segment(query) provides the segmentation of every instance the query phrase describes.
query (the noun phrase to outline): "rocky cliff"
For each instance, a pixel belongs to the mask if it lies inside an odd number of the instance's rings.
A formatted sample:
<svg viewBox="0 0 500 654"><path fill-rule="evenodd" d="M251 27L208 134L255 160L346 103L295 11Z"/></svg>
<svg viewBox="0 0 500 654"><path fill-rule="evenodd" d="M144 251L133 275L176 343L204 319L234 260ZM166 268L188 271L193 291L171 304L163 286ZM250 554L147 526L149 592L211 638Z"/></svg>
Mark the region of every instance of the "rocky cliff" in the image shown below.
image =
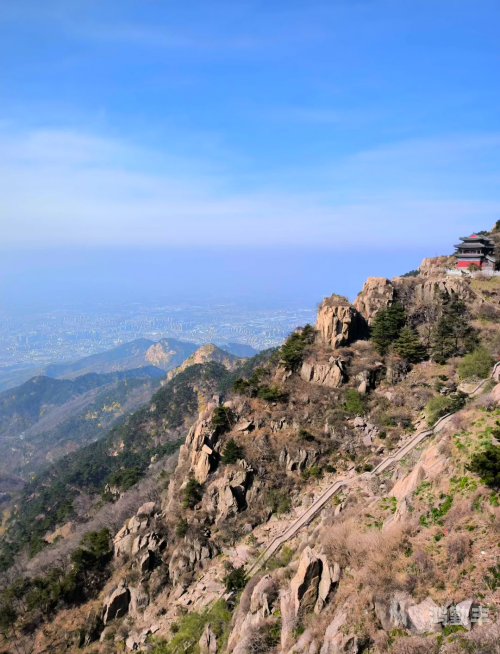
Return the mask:
<svg viewBox="0 0 500 654"><path fill-rule="evenodd" d="M471 470L474 457L497 443L499 386L485 379L470 398L457 392L460 381L459 355L440 365L429 359L415 365L392 352L382 357L368 338L367 325L380 309L401 301L411 321L439 320L442 294L463 298L485 347L494 355L500 354L497 321L475 316L483 292L460 279L421 275L411 278L369 279L354 304L334 294L319 305L316 331L297 332L277 355L251 360L233 374L214 362L202 363L217 351L205 352L170 383L168 414L161 395L129 423L112 455L120 453L120 443L139 451L141 438L164 439L175 403L190 402L190 410L174 423L184 434L175 469L168 469L148 450L140 481L109 503L109 517L115 506L129 511L116 529L108 519L112 534L82 538L78 557L69 546L78 526L57 531L59 538L32 558L21 584L5 579L2 599L5 616L14 591L23 609L10 618L6 652L22 645L34 652L87 652L149 651L155 654L263 654L267 652L293 654L450 654L498 651L500 499L497 487ZM85 521L95 520L103 504L97 490L86 490L99 496L85 508ZM78 575L83 595L63 591L71 582L62 570ZM47 573L57 579L58 601L43 599L56 593ZM99 575L90 568L97 555L103 557ZM207 385L207 366L217 367L217 376ZM437 306L437 313L418 313L427 302ZM81 556L89 569L77 568ZM179 382L189 376L189 388Z"/></svg>
<svg viewBox="0 0 500 654"><path fill-rule="evenodd" d="M334 348L345 346L360 338L366 337L367 333L365 320L358 310L344 297L333 294L329 297L324 299L320 305L318 311L316 326L320 339L326 344Z"/></svg>

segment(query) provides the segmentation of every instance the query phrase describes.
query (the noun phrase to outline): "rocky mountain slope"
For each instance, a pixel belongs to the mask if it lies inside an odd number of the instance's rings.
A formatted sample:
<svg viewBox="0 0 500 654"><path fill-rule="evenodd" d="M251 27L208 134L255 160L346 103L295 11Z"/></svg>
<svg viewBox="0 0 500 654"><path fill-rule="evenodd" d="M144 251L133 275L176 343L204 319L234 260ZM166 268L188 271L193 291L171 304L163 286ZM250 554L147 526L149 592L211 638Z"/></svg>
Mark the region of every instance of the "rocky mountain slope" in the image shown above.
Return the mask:
<svg viewBox="0 0 500 654"><path fill-rule="evenodd" d="M5 651L88 652L148 651L157 654L253 654L280 652L297 654L384 653L403 654L499 652L500 522L500 388L498 384L500 345L500 306L496 300L496 279L467 280L448 276L427 260L418 275L390 280L370 278L353 304L335 294L321 303L315 328L307 326L291 335L278 352L260 355L231 373L215 362L187 367L162 388L143 409L98 444L79 451L27 488L5 535L0 615ZM175 467L162 461L174 441L182 442Z"/></svg>
<svg viewBox="0 0 500 654"><path fill-rule="evenodd" d="M197 349L196 345L172 339L162 339L156 343L148 339L141 338L118 346L105 352L89 356L70 364L52 364L46 367L44 371L46 376L62 379L73 379L78 376L92 372L101 373L126 370L151 365L167 371L178 366Z"/></svg>

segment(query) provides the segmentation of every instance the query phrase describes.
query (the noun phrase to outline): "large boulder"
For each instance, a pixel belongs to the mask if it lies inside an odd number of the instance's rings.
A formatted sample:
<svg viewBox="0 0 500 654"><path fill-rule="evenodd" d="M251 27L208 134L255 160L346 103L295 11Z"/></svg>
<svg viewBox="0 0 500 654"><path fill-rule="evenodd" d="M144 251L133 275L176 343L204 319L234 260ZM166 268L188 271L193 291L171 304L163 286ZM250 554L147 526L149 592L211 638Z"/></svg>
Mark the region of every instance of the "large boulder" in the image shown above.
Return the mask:
<svg viewBox="0 0 500 654"><path fill-rule="evenodd" d="M230 517L234 516L240 511L246 508L246 494L251 485L252 477L252 470L245 461L240 461L240 469L229 471L221 478L213 482L208 488L205 494L204 501L204 505L209 513L215 514L215 520L216 524Z"/></svg>
<svg viewBox="0 0 500 654"><path fill-rule="evenodd" d="M200 639L199 644L200 654L217 654L217 637L212 629L211 625L207 623Z"/></svg>
<svg viewBox="0 0 500 654"><path fill-rule="evenodd" d="M124 582L121 582L119 586L111 594L106 601L103 610L103 623L107 624L114 619L122 617L128 613L130 601L130 590L126 587Z"/></svg>
<svg viewBox="0 0 500 654"><path fill-rule="evenodd" d="M415 634L423 634L437 631L441 631L441 624L437 621L439 606L429 597L418 604L408 607L409 627L411 632Z"/></svg>
<svg viewBox="0 0 500 654"><path fill-rule="evenodd" d="M360 651L358 639L354 634L345 634L343 628L348 616L343 612L339 612L334 618L326 630L322 647L319 654L343 654L347 652L352 654L356 654Z"/></svg>
<svg viewBox="0 0 500 654"><path fill-rule="evenodd" d="M360 313L353 307L345 297L333 295L324 299L319 307L317 316L316 327L322 342L334 348L336 348L348 345L355 340L362 338L366 335L366 324L364 319Z"/></svg>
<svg viewBox="0 0 500 654"><path fill-rule="evenodd" d="M315 361L307 361L303 362L300 373L301 378L305 381L314 384L324 386L331 388L337 388L342 386L347 379L345 362L339 357L330 357L329 363L319 363Z"/></svg>
<svg viewBox="0 0 500 654"><path fill-rule="evenodd" d="M296 616L304 614L313 610L318 599L318 592L322 571L323 565L320 559L316 557L310 547L306 547L302 553L300 558L298 570L296 575L292 580L290 586Z"/></svg>
<svg viewBox="0 0 500 654"><path fill-rule="evenodd" d="M374 603L375 613L381 624L382 628L386 631L390 631L394 629L409 629L409 622L408 610L412 603L412 598L405 593L399 591L389 598L375 598Z"/></svg>
<svg viewBox="0 0 500 654"><path fill-rule="evenodd" d="M379 277L369 277L363 286L362 290L357 296L354 302L354 308L367 319L368 324L372 324L373 320L380 309L386 308L394 302L395 298L395 289L391 281L385 278Z"/></svg>

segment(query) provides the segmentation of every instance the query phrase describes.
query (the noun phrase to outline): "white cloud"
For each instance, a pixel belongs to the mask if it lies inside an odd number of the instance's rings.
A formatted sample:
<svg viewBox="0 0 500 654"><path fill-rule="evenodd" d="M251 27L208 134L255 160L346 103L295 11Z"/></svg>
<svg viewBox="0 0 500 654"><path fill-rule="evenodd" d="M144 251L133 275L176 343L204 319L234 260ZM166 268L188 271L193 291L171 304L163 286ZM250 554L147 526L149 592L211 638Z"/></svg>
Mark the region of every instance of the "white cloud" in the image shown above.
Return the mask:
<svg viewBox="0 0 500 654"><path fill-rule="evenodd" d="M465 169L448 168L455 158L474 159L497 142L498 136L441 142L405 143L352 156L318 172L316 183L307 185L312 173L304 169L304 183L292 185L277 178L269 192L269 180L254 178L252 188L243 188L237 174L210 167L207 163L135 147L123 141L70 131L46 130L12 136L0 135L0 218L3 245L58 246L74 245L131 246L189 245L297 245L355 249L379 246L416 245L432 242L445 243L455 231L487 227L500 217L500 196L480 197L470 189L455 193L448 189L451 179L458 181ZM444 180L442 189L436 190L440 179Z"/></svg>

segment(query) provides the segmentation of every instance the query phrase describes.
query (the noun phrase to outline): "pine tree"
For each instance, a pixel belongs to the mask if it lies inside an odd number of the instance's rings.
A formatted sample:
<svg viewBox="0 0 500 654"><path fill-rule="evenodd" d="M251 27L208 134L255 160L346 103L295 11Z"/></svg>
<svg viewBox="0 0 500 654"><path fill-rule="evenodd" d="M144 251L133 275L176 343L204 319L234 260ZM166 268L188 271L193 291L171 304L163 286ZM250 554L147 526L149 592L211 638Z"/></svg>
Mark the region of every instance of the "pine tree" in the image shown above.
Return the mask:
<svg viewBox="0 0 500 654"><path fill-rule="evenodd" d="M426 352L425 348L421 342L418 333L408 325L407 325L402 328L398 339L395 343L394 348L397 354L411 363L416 363L422 361L425 357Z"/></svg>
<svg viewBox="0 0 500 654"><path fill-rule="evenodd" d="M402 329L406 323L406 314L403 306L399 303L395 303L388 308L379 310L375 317L371 331L371 339L379 353L383 355L387 353L388 349L398 338Z"/></svg>
<svg viewBox="0 0 500 654"><path fill-rule="evenodd" d="M479 340L477 330L471 325L466 305L461 299L455 296L451 297L443 296L443 312L441 317L437 323L432 336L432 355L436 362L441 363L445 363L449 358L467 353L472 351L477 347Z"/></svg>
<svg viewBox="0 0 500 654"><path fill-rule="evenodd" d="M223 464L233 464L244 457L244 451L242 447L238 446L234 439L230 439L227 443L224 449L221 460Z"/></svg>

